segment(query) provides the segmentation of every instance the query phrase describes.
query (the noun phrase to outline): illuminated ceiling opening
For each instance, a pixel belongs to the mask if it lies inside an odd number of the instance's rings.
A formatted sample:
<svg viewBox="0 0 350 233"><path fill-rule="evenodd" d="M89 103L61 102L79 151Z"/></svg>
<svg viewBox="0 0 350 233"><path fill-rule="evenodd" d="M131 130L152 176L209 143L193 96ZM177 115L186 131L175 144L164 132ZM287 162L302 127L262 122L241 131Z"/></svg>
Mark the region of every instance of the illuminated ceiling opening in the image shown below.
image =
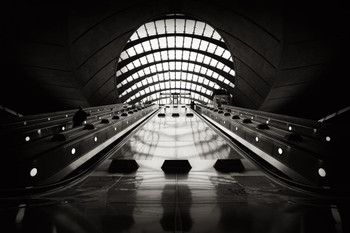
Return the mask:
<svg viewBox="0 0 350 233"><path fill-rule="evenodd" d="M181 95L180 104L189 104L191 100L202 103L210 103L214 89L223 89L233 94L235 73L232 57L224 41L217 31L206 23L183 15L169 15L146 23L138 28L130 38L120 56L117 67L116 76L116 80L117 88L121 101L131 104L141 102L153 102L161 104L170 104L171 100L168 95L164 95L164 93L187 93L187 95Z"/></svg>

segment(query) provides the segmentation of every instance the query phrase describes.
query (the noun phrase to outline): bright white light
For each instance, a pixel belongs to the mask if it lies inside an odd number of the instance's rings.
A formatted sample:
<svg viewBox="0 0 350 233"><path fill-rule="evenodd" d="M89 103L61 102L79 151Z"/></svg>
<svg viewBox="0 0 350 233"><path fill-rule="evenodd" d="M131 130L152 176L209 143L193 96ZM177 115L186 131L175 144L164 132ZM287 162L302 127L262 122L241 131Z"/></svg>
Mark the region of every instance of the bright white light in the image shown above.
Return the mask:
<svg viewBox="0 0 350 233"><path fill-rule="evenodd" d="M25 139L25 141L28 141L26 142L30 141L30 137L28 136L26 136Z"/></svg>
<svg viewBox="0 0 350 233"><path fill-rule="evenodd" d="M318 170L318 174L322 177L325 177L326 176L326 172L323 168L319 168Z"/></svg>
<svg viewBox="0 0 350 233"><path fill-rule="evenodd" d="M255 141L258 142L259 140L259 138L257 137L255 137Z"/></svg>
<svg viewBox="0 0 350 233"><path fill-rule="evenodd" d="M292 129L292 127L290 126L288 128L290 132Z"/></svg>
<svg viewBox="0 0 350 233"><path fill-rule="evenodd" d="M76 149L74 148L71 149L71 154L75 155L74 154L76 153Z"/></svg>
<svg viewBox="0 0 350 233"><path fill-rule="evenodd" d="M49 121L52 119L48 118L48 122Z"/></svg>
<svg viewBox="0 0 350 233"><path fill-rule="evenodd" d="M327 140L329 142L331 139L328 135L326 138L326 142Z"/></svg>
<svg viewBox="0 0 350 233"><path fill-rule="evenodd" d="M97 142L97 137L94 137L94 141Z"/></svg>
<svg viewBox="0 0 350 233"><path fill-rule="evenodd" d="M282 154L283 152L282 148L279 148L278 151L279 154Z"/></svg>
<svg viewBox="0 0 350 233"><path fill-rule="evenodd" d="M62 131L66 130L65 129L64 125L62 128Z"/></svg>
<svg viewBox="0 0 350 233"><path fill-rule="evenodd" d="M30 172L30 176L32 177L36 176L38 171L37 170L36 168L32 168Z"/></svg>

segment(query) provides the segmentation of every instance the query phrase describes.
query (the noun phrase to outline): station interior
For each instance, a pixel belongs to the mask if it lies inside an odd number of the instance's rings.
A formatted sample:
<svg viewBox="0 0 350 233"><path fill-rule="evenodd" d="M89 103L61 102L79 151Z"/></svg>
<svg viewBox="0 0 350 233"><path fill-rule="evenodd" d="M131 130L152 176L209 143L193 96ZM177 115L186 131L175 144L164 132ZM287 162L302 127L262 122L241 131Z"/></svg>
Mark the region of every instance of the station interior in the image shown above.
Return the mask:
<svg viewBox="0 0 350 233"><path fill-rule="evenodd" d="M350 196L348 159L350 96L348 89L349 44L350 34L348 6L340 2L304 1L169 0L89 1L53 2L20 0L3 2L1 9L0 46L1 91L0 96L0 152L2 163L0 171L0 231L6 233L110 233L121 232L276 233L350 233Z"/></svg>

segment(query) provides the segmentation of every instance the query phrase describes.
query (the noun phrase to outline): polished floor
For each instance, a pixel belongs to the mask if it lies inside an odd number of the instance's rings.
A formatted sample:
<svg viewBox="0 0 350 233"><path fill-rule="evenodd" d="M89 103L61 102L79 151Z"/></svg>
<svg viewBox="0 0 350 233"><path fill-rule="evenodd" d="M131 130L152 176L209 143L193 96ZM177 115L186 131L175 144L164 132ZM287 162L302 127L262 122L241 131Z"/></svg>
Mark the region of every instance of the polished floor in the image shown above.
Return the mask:
<svg viewBox="0 0 350 233"><path fill-rule="evenodd" d="M39 196L18 199L9 197L0 200L0 214L1 232L63 232L86 233L147 232L151 233L166 232L201 232L220 233L224 232L291 233L329 233L348 232L348 208L347 201L343 200L319 197L291 190L270 178L228 144L205 123L196 116L189 118L184 115L191 109L183 108L167 108L165 118L154 117L139 130L117 151L86 178L66 189ZM165 159L188 159L192 167L188 174L166 174L160 169ZM245 172L220 173L212 167L217 159L226 159L229 158L240 158L245 168ZM107 172L112 159L135 159L140 167L136 172L129 174ZM181 117L175 118L171 117L172 112L179 112Z"/></svg>

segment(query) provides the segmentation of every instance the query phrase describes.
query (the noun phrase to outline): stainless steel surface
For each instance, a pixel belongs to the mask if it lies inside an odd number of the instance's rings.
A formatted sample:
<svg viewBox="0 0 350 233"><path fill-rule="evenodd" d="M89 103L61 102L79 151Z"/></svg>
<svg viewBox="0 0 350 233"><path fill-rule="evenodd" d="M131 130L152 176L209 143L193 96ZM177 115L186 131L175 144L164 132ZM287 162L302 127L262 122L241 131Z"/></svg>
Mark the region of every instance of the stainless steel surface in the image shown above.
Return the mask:
<svg viewBox="0 0 350 233"><path fill-rule="evenodd" d="M12 232L130 232L201 232L219 233L224 232L281 232L285 233L304 232L316 232L320 233L345 232L347 219L343 213L348 212L346 203L341 200L324 199L290 190L271 180L251 163L226 144L223 138L213 132L206 124L196 117L186 119L185 112L191 110L182 108L166 110L166 118L154 117L118 151L81 182L60 192L18 200L10 197L1 201L0 216L2 227ZM217 158L241 158L246 169L243 173L219 173L212 167ZM188 159L193 167L189 174L164 174L160 167L165 159ZM108 173L108 167L112 159L136 159L140 167L135 173L127 174ZM180 118L171 118L172 111L180 112Z"/></svg>

